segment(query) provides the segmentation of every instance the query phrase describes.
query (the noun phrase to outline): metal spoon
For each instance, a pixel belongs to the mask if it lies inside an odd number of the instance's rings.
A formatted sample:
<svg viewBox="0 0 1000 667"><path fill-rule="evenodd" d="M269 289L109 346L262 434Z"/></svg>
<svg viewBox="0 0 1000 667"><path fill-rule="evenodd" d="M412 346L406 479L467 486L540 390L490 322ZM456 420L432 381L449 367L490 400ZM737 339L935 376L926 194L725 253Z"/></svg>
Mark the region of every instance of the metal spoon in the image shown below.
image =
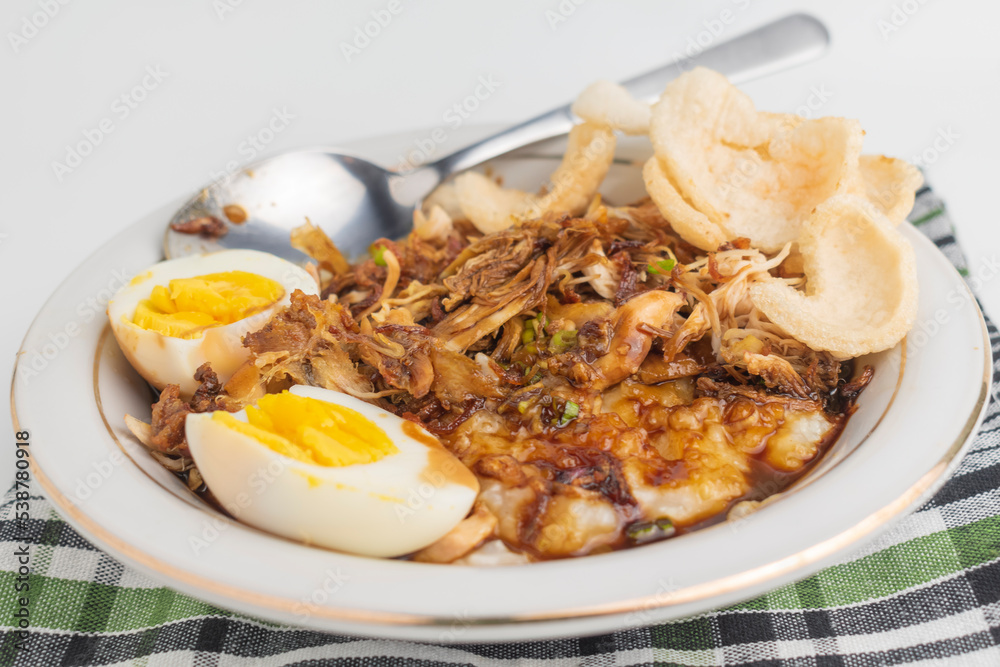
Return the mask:
<svg viewBox="0 0 1000 667"><path fill-rule="evenodd" d="M225 221L229 232L216 239L167 229L164 244L167 258L228 248L247 248L264 250L299 263L307 257L289 245L289 232L308 218L323 229L348 256L360 254L378 237L399 238L410 230L414 207L448 176L524 146L567 133L575 121L568 104L524 122L425 165L403 172L394 172L359 157L332 150L317 149L286 152L253 164L229 178L214 182L203 189L173 216L171 224L207 217ZM806 14L793 14L699 53L691 59L674 62L622 83L634 97L653 102L669 81L694 66L704 66L719 71L738 83L808 62L823 55L829 43L829 32L819 20Z"/></svg>

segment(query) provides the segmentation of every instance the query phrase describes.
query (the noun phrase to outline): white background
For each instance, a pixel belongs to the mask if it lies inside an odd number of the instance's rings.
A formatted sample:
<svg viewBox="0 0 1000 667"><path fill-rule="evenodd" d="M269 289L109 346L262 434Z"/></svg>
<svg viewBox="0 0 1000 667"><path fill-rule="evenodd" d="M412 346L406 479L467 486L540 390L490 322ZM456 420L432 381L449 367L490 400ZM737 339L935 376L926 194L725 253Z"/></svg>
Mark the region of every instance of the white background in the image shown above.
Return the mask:
<svg viewBox="0 0 1000 667"><path fill-rule="evenodd" d="M147 211L201 186L228 163L248 159L240 144L266 126L276 108L295 117L265 150L269 152L415 129L446 127L444 113L473 92L481 75L501 83L466 123L511 123L572 99L585 85L596 78L624 79L681 55L690 40L713 28L722 40L792 11L808 10L826 21L834 37L830 54L819 62L744 86L762 109L790 112L820 95L827 98L817 114L858 117L867 131L866 151L910 158L923 154L928 179L948 203L975 273L1000 259L998 159L1000 152L1000 4L965 0L854 0L808 4L757 0L716 0L709 2L508 1L501 3L400 0L401 11L350 61L341 49L389 0L346 3L248 0L175 0L169 3L57 2L53 0L7 0L0 23L0 78L4 89L0 112L0 283L3 287L0 375L8 378L21 338L44 300L83 258ZM107 118L114 129L70 173L56 174L53 166ZM123 96L142 84L148 67L167 73L124 118ZM1000 280L986 281L979 292L989 312L1000 313ZM11 34L29 36L13 45ZM51 19L40 14L49 2Z"/></svg>

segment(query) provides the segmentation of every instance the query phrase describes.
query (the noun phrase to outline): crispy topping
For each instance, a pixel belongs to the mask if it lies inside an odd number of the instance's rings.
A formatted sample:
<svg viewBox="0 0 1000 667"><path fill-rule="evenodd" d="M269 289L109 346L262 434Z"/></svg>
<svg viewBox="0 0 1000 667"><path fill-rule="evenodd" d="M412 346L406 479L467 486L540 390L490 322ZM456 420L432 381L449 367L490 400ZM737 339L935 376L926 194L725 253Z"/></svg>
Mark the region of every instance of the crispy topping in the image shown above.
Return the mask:
<svg viewBox="0 0 1000 667"><path fill-rule="evenodd" d="M174 231L186 234L196 234L207 239L214 239L221 238L229 231L223 221L213 216L205 216L182 222L171 223L170 228Z"/></svg>

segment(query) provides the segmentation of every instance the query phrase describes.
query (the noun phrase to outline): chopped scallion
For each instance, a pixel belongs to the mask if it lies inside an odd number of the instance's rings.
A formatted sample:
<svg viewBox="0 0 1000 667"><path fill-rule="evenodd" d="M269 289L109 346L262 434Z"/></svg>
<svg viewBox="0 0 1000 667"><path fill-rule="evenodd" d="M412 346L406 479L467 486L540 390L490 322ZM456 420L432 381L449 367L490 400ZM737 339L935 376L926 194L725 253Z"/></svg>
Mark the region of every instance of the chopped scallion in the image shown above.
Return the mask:
<svg viewBox="0 0 1000 667"><path fill-rule="evenodd" d="M577 341L577 331L572 329L565 329L554 334L550 342L550 349L556 353L561 353L575 346Z"/></svg>
<svg viewBox="0 0 1000 667"><path fill-rule="evenodd" d="M549 319L544 315L546 314L540 312L533 320L535 328L537 332L539 337L543 336L545 332L545 327L550 323Z"/></svg>
<svg viewBox="0 0 1000 667"><path fill-rule="evenodd" d="M385 246L381 245L372 244L369 249L369 253L373 258L376 265L384 267L388 265L384 257L384 253L386 249Z"/></svg>
<svg viewBox="0 0 1000 667"><path fill-rule="evenodd" d="M647 268L648 273L665 275L669 275L670 273L676 265L676 261L673 259L666 259L650 264Z"/></svg>
<svg viewBox="0 0 1000 667"><path fill-rule="evenodd" d="M670 519L666 518L659 518L651 522L640 522L631 524L626 530L627 537L635 544L641 544L655 541L673 536L677 531Z"/></svg>
<svg viewBox="0 0 1000 667"><path fill-rule="evenodd" d="M579 415L579 405L572 401L567 401L564 408L563 413L558 422L558 426L563 427Z"/></svg>

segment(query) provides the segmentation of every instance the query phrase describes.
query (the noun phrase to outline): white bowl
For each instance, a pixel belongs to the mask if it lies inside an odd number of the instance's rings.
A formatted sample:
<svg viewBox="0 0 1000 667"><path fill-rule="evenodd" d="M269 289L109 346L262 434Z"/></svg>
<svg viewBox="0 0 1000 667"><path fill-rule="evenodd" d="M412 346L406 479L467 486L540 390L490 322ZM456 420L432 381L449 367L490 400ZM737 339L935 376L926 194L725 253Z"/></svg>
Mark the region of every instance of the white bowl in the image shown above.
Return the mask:
<svg viewBox="0 0 1000 667"><path fill-rule="evenodd" d="M136 273L162 258L163 225L182 199L137 221L79 266L45 304L25 338L15 372L12 399L17 429L30 429L33 474L62 516L89 540L123 562L177 590L230 609L274 620L333 632L432 641L510 641L604 632L677 618L744 599L812 573L868 541L925 501L953 470L981 421L989 393L990 349L982 315L960 275L932 243L905 222L901 230L915 247L920 281L918 323L905 344L869 359L877 373L841 437L822 462L785 496L743 520L721 524L671 540L624 551L568 560L493 568L445 566L351 556L287 541L232 521L213 510L155 462L124 428L122 415L148 416L151 392L122 356L102 318L74 320L77 305L105 290L114 270ZM492 163L508 184L534 188L546 178L562 148L556 141ZM609 199L622 203L644 194L635 162L645 148L634 142L625 146L603 189ZM371 140L350 148L388 162L421 134ZM70 324L74 332L61 347L51 341ZM464 129L453 136L455 144L476 131Z"/></svg>

